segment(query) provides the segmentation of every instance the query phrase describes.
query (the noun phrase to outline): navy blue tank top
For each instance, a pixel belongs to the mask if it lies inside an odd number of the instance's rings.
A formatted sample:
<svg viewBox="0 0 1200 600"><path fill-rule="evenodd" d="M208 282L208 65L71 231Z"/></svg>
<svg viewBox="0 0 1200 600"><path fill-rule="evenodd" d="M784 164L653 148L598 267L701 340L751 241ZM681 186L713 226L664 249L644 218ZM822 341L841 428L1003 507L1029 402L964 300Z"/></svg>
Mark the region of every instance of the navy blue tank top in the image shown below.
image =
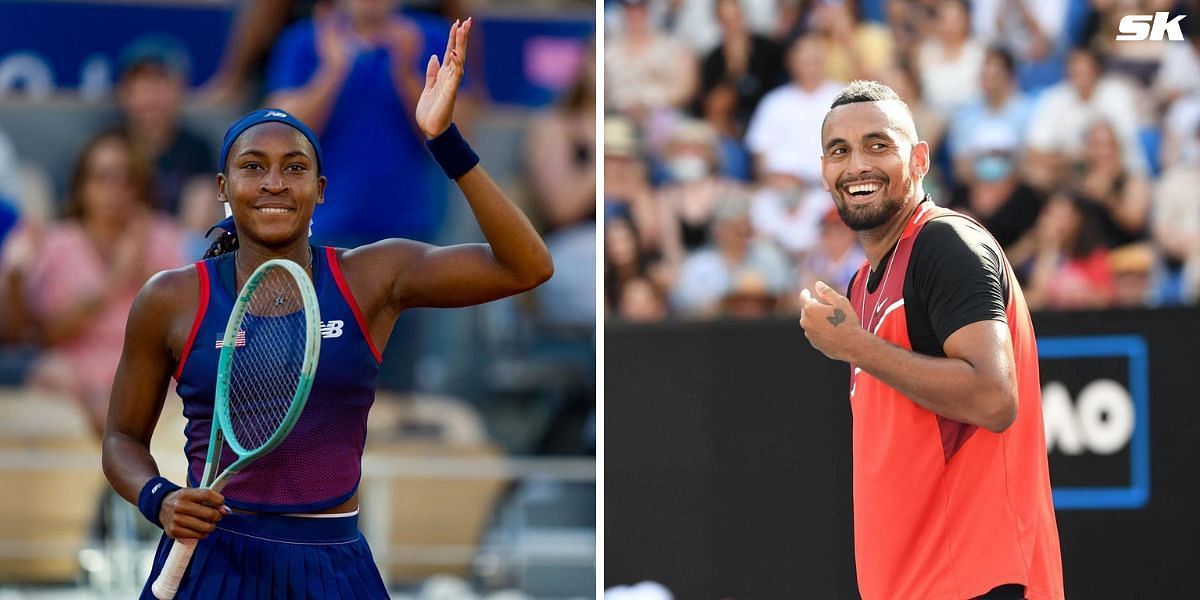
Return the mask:
<svg viewBox="0 0 1200 600"><path fill-rule="evenodd" d="M278 513L316 511L336 506L355 494L361 475L361 458L365 443L367 415L374 400L381 355L369 337L365 320L346 283L332 248L314 248L312 269L321 315L321 351L314 382L305 408L291 433L274 450L251 464L231 479L222 492L229 506L240 509ZM234 252L196 263L200 284L199 308L175 375L187 420L185 452L189 462L189 485L197 486L203 473L210 438L219 348L236 297ZM235 455L226 446L221 461L222 467L233 461Z"/></svg>

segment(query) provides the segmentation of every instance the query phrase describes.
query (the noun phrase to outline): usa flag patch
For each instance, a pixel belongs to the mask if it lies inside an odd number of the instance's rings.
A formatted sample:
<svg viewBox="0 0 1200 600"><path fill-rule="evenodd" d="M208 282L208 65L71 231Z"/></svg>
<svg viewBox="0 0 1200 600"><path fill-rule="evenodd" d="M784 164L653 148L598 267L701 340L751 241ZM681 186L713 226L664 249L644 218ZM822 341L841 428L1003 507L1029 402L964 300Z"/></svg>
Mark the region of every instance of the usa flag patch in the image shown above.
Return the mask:
<svg viewBox="0 0 1200 600"><path fill-rule="evenodd" d="M236 335L235 340L235 347L244 347L246 343L246 332L243 330L239 330ZM215 344L215 348L218 349L222 348L223 344L223 339L218 339Z"/></svg>

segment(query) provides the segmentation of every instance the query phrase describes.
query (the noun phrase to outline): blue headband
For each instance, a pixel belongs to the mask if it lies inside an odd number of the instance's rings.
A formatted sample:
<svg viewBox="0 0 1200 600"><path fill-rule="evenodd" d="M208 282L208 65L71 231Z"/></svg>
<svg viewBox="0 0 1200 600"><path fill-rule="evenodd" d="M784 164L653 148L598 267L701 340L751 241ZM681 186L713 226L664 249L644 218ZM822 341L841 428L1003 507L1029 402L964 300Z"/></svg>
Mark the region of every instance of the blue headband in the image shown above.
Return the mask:
<svg viewBox="0 0 1200 600"><path fill-rule="evenodd" d="M310 128L297 118L279 109L267 108L254 111L244 116L227 130L221 146L219 168L222 172L226 169L228 153L232 145L240 135L248 129L256 125L268 122L277 122L286 124L294 128L303 134L311 144L316 154L317 169L319 174L322 161L322 152L317 136Z"/></svg>

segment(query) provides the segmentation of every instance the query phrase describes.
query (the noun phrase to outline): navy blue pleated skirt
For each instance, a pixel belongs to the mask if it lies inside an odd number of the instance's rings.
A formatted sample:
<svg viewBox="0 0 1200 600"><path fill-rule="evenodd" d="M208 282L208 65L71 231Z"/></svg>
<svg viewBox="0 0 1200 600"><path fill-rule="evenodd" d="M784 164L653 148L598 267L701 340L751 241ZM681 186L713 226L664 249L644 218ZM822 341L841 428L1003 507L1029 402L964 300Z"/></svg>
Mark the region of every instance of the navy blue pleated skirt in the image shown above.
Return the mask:
<svg viewBox="0 0 1200 600"><path fill-rule="evenodd" d="M389 597L365 539L358 529L358 516L323 518L233 514L224 516L213 533L199 542L176 595L177 600L225 599L240 600L310 599L331 600L385 599ZM150 587L162 569L174 540L164 535L157 549L151 574L139 597L144 600L154 600Z"/></svg>

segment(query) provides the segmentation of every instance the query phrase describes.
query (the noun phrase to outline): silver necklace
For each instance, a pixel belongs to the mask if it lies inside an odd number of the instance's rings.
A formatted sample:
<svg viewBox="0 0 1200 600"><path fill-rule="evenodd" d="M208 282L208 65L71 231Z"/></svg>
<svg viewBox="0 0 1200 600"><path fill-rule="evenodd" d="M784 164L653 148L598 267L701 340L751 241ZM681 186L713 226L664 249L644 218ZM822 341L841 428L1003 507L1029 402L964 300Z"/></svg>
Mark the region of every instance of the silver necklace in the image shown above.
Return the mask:
<svg viewBox="0 0 1200 600"><path fill-rule="evenodd" d="M873 333L877 324L875 320L878 316L883 304L886 299L885 292L888 279L890 276L890 270L899 246L899 239L892 251L883 273L883 278L878 288L879 294L876 301L874 309L868 320L869 333ZM862 313L865 314L865 310L866 300L869 293L867 289L867 285L864 285L864 291L862 303ZM868 280L867 284L869 284L870 273L868 273Z"/></svg>
<svg viewBox="0 0 1200 600"><path fill-rule="evenodd" d="M888 279L890 276L890 270L900 243L904 238L905 233L910 225L915 224L929 207L921 206L915 213L911 220L901 232L900 236L897 240L885 268L881 285L876 289L880 292L875 305L874 310L868 321L869 331L873 334L875 328L878 324L875 320L883 306L883 304L886 298L884 293ZM864 292L861 306L863 314L865 314L866 299L869 294L867 290L867 285L864 285ZM868 284L870 273L868 273Z"/></svg>
<svg viewBox="0 0 1200 600"><path fill-rule="evenodd" d="M310 274L311 272L313 257L312 247L310 244L307 248L308 259L305 268ZM283 305L286 300L283 291L280 291L275 298L275 306ZM235 249L235 264L238 268L238 270L242 270L240 264L240 252Z"/></svg>

